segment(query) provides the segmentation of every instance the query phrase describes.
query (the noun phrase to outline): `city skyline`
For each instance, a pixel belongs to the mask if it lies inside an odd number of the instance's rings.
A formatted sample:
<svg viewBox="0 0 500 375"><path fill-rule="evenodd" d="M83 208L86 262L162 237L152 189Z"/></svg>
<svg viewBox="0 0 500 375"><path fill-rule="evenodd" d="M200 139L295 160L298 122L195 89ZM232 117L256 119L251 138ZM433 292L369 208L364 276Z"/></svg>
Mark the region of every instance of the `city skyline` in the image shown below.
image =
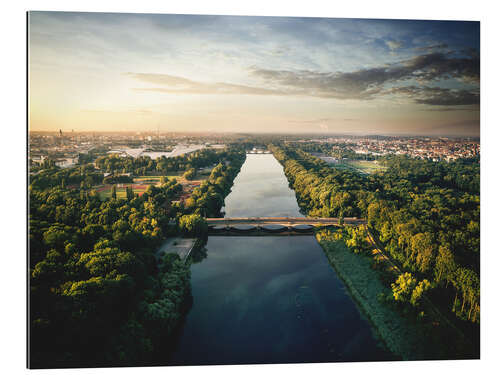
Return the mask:
<svg viewBox="0 0 500 375"><path fill-rule="evenodd" d="M479 136L479 22L262 17L228 16L206 16L98 13L29 12L29 67L30 131L147 131L174 132L240 132L307 133Z"/></svg>

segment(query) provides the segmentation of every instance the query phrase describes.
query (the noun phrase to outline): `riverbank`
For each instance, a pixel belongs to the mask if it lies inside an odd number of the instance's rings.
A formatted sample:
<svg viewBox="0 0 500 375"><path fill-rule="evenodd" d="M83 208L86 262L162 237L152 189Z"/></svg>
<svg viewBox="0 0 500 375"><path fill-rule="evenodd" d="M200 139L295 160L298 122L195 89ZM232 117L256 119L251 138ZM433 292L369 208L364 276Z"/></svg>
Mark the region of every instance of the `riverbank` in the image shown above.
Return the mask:
<svg viewBox="0 0 500 375"><path fill-rule="evenodd" d="M372 269L370 259L365 256L351 252L342 241L335 241L321 240L317 234L318 241L331 264L348 289L351 295L371 322L381 339L392 353L405 360L432 359L428 354L427 342L418 324L403 316L382 300L378 296L382 294L386 295L391 292L380 280L377 271Z"/></svg>
<svg viewBox="0 0 500 375"><path fill-rule="evenodd" d="M157 259L161 259L166 253L175 253L179 255L180 259L184 261L192 248L195 244L197 238L191 238L173 237L167 239L162 245L156 254Z"/></svg>

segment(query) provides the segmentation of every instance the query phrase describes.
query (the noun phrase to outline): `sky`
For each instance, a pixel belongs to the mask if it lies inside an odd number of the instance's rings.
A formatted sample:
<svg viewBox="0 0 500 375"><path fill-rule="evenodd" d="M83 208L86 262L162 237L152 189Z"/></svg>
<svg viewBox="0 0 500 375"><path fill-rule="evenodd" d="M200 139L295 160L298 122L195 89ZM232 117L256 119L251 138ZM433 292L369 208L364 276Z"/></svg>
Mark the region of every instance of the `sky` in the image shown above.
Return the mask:
<svg viewBox="0 0 500 375"><path fill-rule="evenodd" d="M201 132L246 132L418 135L479 136L479 119L480 41L479 22L225 16L103 13L30 12L28 21L29 127L31 131L120 131Z"/></svg>

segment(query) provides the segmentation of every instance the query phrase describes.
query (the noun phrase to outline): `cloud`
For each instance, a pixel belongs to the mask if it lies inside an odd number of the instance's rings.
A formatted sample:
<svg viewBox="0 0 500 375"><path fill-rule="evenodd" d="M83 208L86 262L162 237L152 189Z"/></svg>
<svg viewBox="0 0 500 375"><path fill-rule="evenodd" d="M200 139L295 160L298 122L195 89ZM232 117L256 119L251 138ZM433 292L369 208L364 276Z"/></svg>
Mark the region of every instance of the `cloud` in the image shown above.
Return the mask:
<svg viewBox="0 0 500 375"><path fill-rule="evenodd" d="M385 41L385 43L391 51L397 50L403 46L403 43L399 41L387 40L389 41Z"/></svg>
<svg viewBox="0 0 500 375"><path fill-rule="evenodd" d="M479 58L458 58L452 57L448 54L438 53L432 53L414 57L395 64L348 72L325 73L305 70L297 71L261 69L254 69L252 74L258 77L268 84L284 87L290 92L304 95L327 98L369 100L387 93L383 85L399 83L410 80L415 80L422 83L447 79L453 79L471 84L479 84ZM420 103L425 104L425 100Z"/></svg>
<svg viewBox="0 0 500 375"><path fill-rule="evenodd" d="M421 109L423 110L432 112L436 111L437 112L446 112L465 111L471 112L474 111L479 111L479 106L464 106L460 107L441 107L433 108Z"/></svg>
<svg viewBox="0 0 500 375"><path fill-rule="evenodd" d="M430 87L423 85L428 82L453 79L460 82L474 85L479 83L479 58L454 57L449 53L429 53L388 65L348 72L321 72L309 70L277 70L254 67L250 68L250 75L260 80L261 84L253 86L223 82L210 83L195 81L182 77L165 74L137 73L127 72L124 74L142 82L155 85L157 87L135 88L135 90L169 93L206 94L274 95L279 96L303 96L332 99L369 100L387 95L402 95L411 99L418 104L449 106L479 104L479 89L466 89L456 90ZM406 82L419 82L422 86L400 86Z"/></svg>
<svg viewBox="0 0 500 375"><path fill-rule="evenodd" d="M468 90L463 88L459 90L435 87L426 87L409 86L403 87L393 88L385 92L388 94L404 95L409 97L419 104L425 104L435 106L453 106L476 105L480 104L480 97L479 90L473 89Z"/></svg>
<svg viewBox="0 0 500 375"><path fill-rule="evenodd" d="M181 77L164 74L138 73L133 73L129 72L124 74L143 82L159 85L165 87L139 88L133 88L137 91L147 91L169 93L204 94L235 94L258 95L287 95L287 93L281 90L276 90L265 88L221 82L213 83L205 83L191 80Z"/></svg>
<svg viewBox="0 0 500 375"><path fill-rule="evenodd" d="M417 47L414 49L418 51L431 52L437 50L443 49L447 49L448 48L448 44L444 43L436 43L427 46Z"/></svg>
<svg viewBox="0 0 500 375"><path fill-rule="evenodd" d="M478 50L474 48L468 48L460 51L462 52L460 53L466 54L464 55L468 56L473 59L479 59L480 55Z"/></svg>
<svg viewBox="0 0 500 375"><path fill-rule="evenodd" d="M386 83L413 79L421 81L428 81L453 78L470 83L479 83L479 59L469 58L453 58L441 53L433 53L418 56L392 65L359 70L351 72L323 73L304 70L300 71L295 71L260 69L254 69L253 74L268 82L285 86L302 91L308 91L311 96L362 99L368 99L381 92L381 86Z"/></svg>
<svg viewBox="0 0 500 375"><path fill-rule="evenodd" d="M154 113L154 112L148 109L128 109L120 110L100 109L82 109L81 112L94 114L124 114L131 113L143 115L150 115Z"/></svg>
<svg viewBox="0 0 500 375"><path fill-rule="evenodd" d="M428 81L440 79L448 79L452 78L469 83L479 83L480 73L480 63L478 57L464 58L459 58L449 57L451 54L435 53L421 55L407 61L403 62L403 64L414 78L424 81Z"/></svg>

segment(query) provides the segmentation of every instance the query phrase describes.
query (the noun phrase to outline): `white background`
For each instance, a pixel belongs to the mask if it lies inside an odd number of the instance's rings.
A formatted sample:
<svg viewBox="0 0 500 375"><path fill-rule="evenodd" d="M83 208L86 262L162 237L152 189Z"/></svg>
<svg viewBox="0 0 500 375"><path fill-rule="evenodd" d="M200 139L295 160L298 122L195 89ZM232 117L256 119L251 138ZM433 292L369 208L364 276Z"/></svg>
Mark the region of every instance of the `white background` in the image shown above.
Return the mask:
<svg viewBox="0 0 500 375"><path fill-rule="evenodd" d="M0 323L0 368L4 374L26 373L26 363L26 116L26 10L37 10L124 12L203 14L371 18L470 20L481 21L481 230L481 361L455 361L327 364L307 365L211 366L205 367L93 369L39 371L43 373L113 374L158 373L190 374L203 372L204 375L264 372L271 373L285 372L289 375L311 372L325 374L335 372L345 374L431 374L438 373L471 374L499 372L500 367L497 361L500 354L497 343L499 311L498 297L499 247L497 243L498 221L498 145L499 126L498 111L499 59L499 12L494 2L426 0L414 1L325 1L309 0L296 3L291 1L249 0L243 2L216 0L203 1L185 0L172 2L164 1L93 1L18 1L14 4L3 3L1 21L1 106L2 110L0 143L1 157L1 224L0 303L1 318Z"/></svg>

